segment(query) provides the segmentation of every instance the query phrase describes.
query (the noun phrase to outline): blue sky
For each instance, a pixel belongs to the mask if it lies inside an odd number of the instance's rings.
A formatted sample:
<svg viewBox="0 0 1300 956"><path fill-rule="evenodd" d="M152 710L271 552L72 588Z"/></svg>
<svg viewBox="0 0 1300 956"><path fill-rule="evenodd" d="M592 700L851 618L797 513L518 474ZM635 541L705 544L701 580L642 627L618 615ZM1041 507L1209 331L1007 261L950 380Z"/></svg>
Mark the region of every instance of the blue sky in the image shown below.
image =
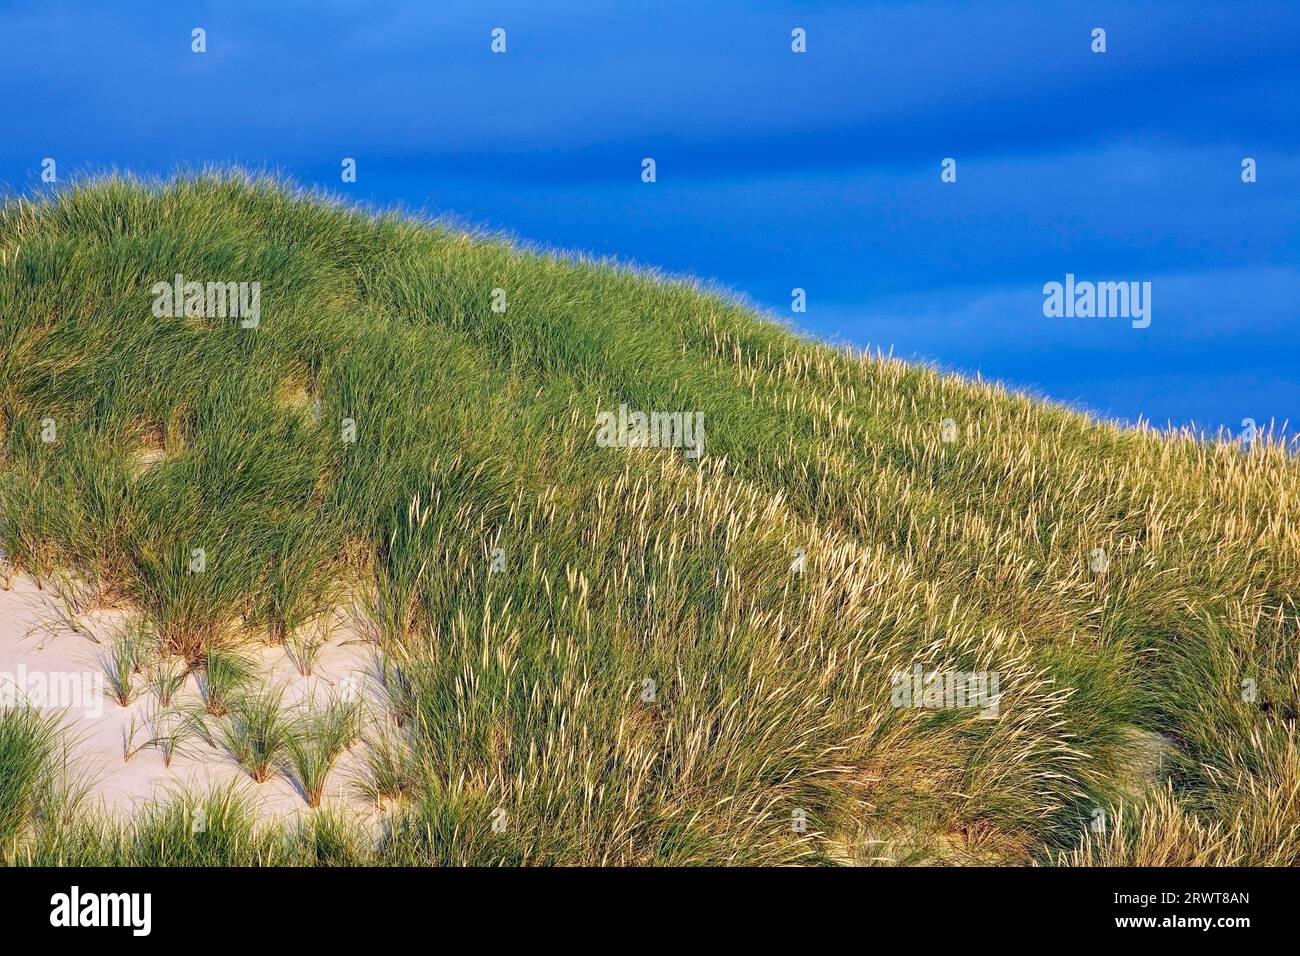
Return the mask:
<svg viewBox="0 0 1300 956"><path fill-rule="evenodd" d="M151 174L211 162L271 168L366 203L445 213L547 246L590 252L713 280L825 340L876 346L1118 417L1238 429L1242 419L1300 420L1300 4L1019 2L952 3L442 2L22 2L0 2L5 137L0 137L0 183L15 191L41 191L41 159L55 157L61 177L113 167ZM1044 318L1042 285L1070 272L1082 279L1152 282L1152 325L1139 330L1123 320ZM357 183L339 181L342 157L358 160ZM792 288L807 289L808 312L790 314ZM957 159L957 183L940 182L942 158ZM1107 30L1107 53L1090 52L1092 28ZM790 30L807 30L807 53L790 51ZM1258 182L1241 182L1241 159L1258 161ZM207 30L207 53L191 53L192 28ZM506 29L507 53L490 52L492 28ZM641 159L656 159L658 182L641 182Z"/></svg>

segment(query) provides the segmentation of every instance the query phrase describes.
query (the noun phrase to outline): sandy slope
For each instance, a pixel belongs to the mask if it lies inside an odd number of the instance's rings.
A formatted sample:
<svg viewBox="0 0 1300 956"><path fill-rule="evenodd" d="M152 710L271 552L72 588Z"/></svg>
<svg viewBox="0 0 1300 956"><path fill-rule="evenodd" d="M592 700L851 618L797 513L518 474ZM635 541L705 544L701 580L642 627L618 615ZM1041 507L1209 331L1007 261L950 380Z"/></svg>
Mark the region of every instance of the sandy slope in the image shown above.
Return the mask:
<svg viewBox="0 0 1300 956"><path fill-rule="evenodd" d="M124 761L124 738L135 718L137 745L150 737L145 720L157 707L157 698L146 689L125 709L111 699L103 662L110 637L126 612L93 612L80 619L92 638L71 629L50 589L40 590L31 576L14 575L11 590L0 590L0 706L13 703L19 693L42 709L62 711L72 769L92 781L88 803L115 813L128 812L174 788L193 785L201 788L238 781L268 816L283 817L308 808L294 784L281 772L262 785L255 784L228 754L195 737L188 739L167 768L158 749L146 747ZM312 693L321 701L334 689L354 689L373 702L379 697L371 646L362 642L353 631L340 627L333 633L310 677L302 677L284 648L259 648L256 654L263 678L286 687L285 704L289 709ZM326 806L343 801L363 815L371 812L370 806L351 783L353 754L345 754L328 779ZM175 703L197 704L200 697L195 676L190 674Z"/></svg>

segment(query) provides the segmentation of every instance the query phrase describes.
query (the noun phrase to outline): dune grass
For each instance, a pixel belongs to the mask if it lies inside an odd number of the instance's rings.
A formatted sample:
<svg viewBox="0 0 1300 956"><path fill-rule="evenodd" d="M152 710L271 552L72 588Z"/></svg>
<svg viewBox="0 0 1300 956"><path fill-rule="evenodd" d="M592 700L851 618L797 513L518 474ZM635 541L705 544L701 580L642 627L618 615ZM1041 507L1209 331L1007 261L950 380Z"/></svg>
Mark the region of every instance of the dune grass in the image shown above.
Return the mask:
<svg viewBox="0 0 1300 956"><path fill-rule="evenodd" d="M206 712L213 717L225 717L232 702L254 679L256 671L252 657L236 648L226 647L211 647L206 650L199 685Z"/></svg>
<svg viewBox="0 0 1300 956"><path fill-rule="evenodd" d="M292 723L287 744L288 760L293 775L309 806L319 808L331 771L339 758L360 736L362 721L362 707L359 699L349 700L334 694L321 705L312 697L302 703Z"/></svg>
<svg viewBox="0 0 1300 956"><path fill-rule="evenodd" d="M1295 863L1300 856L1296 591L1300 588L1300 463L1281 442L1264 437L1249 447L1189 433L1121 428L987 384L809 342L716 293L601 263L522 251L500 241L398 216L373 217L247 177L204 176L155 187L112 178L3 206L0 225L0 545L16 567L44 579L74 571L100 599L137 608L168 655L200 668L247 639L308 648L312 623L349 595L361 595L391 710L365 740L366 788L396 814L371 861L393 863L1179 862ZM890 676L920 663L924 670L999 674L999 712L894 707ZM152 315L151 285L180 273L194 282L261 282L261 321ZM599 446L596 415L619 408L704 414L704 452ZM291 745L268 748L254 729L281 726L231 683L207 707L243 727L250 775L269 774ZM1152 774L1136 775L1135 731L1159 735L1170 751ZM353 860L354 844L318 823L316 855ZM1164 852L1178 834L1196 835L1199 856ZM277 862L249 844L238 861ZM303 751L307 776L322 763ZM1115 824L1095 832L1098 810Z"/></svg>
<svg viewBox="0 0 1300 956"><path fill-rule="evenodd" d="M264 783L272 777L293 740L293 729L283 710L283 687L261 687L239 696L231 702L227 719L220 724L218 734L226 749L248 773L255 783Z"/></svg>
<svg viewBox="0 0 1300 956"><path fill-rule="evenodd" d="M58 756L61 748L59 719L54 715L44 715L31 707L19 705L0 710L0 853L17 842L35 822L38 813L50 795L58 768Z"/></svg>

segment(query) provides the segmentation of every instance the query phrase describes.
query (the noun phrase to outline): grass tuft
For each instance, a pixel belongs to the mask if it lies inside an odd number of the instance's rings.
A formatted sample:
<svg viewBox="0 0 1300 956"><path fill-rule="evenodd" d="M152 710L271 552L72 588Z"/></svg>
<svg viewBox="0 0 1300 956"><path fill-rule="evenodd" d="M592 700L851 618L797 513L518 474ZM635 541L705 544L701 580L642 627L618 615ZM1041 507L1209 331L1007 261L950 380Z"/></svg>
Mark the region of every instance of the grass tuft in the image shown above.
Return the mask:
<svg viewBox="0 0 1300 956"><path fill-rule="evenodd" d="M31 707L23 705L0 709L0 854L7 854L35 823L37 814L50 794L59 769L59 755L61 748L61 727L57 714L44 714Z"/></svg>
<svg viewBox="0 0 1300 956"><path fill-rule="evenodd" d="M320 807L329 774L337 760L357 739L361 725L361 709L359 699L347 699L335 693L319 708L313 698L305 701L289 732L287 747L289 766L309 806Z"/></svg>
<svg viewBox="0 0 1300 956"><path fill-rule="evenodd" d="M283 688L263 687L240 695L230 702L228 715L221 724L219 733L224 746L258 784L264 783L274 775L280 758L286 753L293 739L293 728L290 721L282 714Z"/></svg>

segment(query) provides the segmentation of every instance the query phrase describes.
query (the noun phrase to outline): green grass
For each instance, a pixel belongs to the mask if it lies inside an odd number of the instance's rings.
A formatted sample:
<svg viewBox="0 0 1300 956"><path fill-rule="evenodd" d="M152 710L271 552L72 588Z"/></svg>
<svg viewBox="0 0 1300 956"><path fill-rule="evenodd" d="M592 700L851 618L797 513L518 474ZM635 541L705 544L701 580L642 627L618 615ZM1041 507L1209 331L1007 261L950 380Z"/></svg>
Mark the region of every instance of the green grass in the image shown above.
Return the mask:
<svg viewBox="0 0 1300 956"><path fill-rule="evenodd" d="M256 672L254 659L236 648L224 647L209 647L205 653L199 685L206 712L213 717L224 717L227 713L231 702L253 681Z"/></svg>
<svg viewBox="0 0 1300 956"><path fill-rule="evenodd" d="M108 683L107 695L121 707L130 706L142 688L136 681L142 672L147 646L135 628L125 628L113 636L102 660Z"/></svg>
<svg viewBox="0 0 1300 956"><path fill-rule="evenodd" d="M338 759L356 740L361 733L362 715L360 700L347 700L334 694L321 706L312 697L303 702L290 730L287 745L289 765L296 782L310 807L320 807L330 773Z"/></svg>
<svg viewBox="0 0 1300 956"><path fill-rule="evenodd" d="M100 814L83 816L61 825L44 828L36 838L23 846L12 858L15 864L39 866L147 866L151 867L289 865L299 862L293 843L258 825L256 808L245 790L232 785L205 793L175 792L147 805L134 820L125 821Z"/></svg>
<svg viewBox="0 0 1300 956"><path fill-rule="evenodd" d="M189 671L185 662L176 656L160 657L152 663L146 673L146 685L162 706L171 707L176 694L184 685Z"/></svg>
<svg viewBox="0 0 1300 956"><path fill-rule="evenodd" d="M366 736L362 786L397 814L377 848L318 829L317 858L395 863L777 864L799 862L1140 862L1190 833L1204 852L1167 859L1292 865L1300 859L1297 618L1292 598L1300 584L1300 463L1276 440L1241 446L1189 434L1120 428L991 385L808 341L715 292L588 260L521 251L502 241L396 216L373 217L257 179L205 176L159 186L109 178L0 210L0 546L18 568L46 581L74 572L100 600L138 609L163 650L197 668L248 640L298 646L329 607L357 598L377 649L391 711ZM999 715L892 707L890 675L919 661L928 670L997 671L1002 685ZM181 272L190 280L261 282L262 322L152 316L150 286ZM643 411L703 412L706 453L598 447L597 414L625 404ZM1167 741L1159 766L1141 775L1137 730ZM288 739L248 755L255 776L288 754ZM283 862L283 855L242 843L238 861ZM208 709L238 715L233 684ZM1089 826L1099 808L1117 823L1099 834ZM492 312L492 289L507 290L507 311Z"/></svg>
<svg viewBox="0 0 1300 956"><path fill-rule="evenodd" d="M36 822L38 814L47 803L59 768L60 728L57 716L44 715L30 707L20 705L0 710L0 853L17 843Z"/></svg>
<svg viewBox="0 0 1300 956"><path fill-rule="evenodd" d="M236 697L230 704L228 717L220 726L218 736L227 750L246 770L255 783L264 783L272 777L293 741L293 728L283 712L283 687L261 687Z"/></svg>

